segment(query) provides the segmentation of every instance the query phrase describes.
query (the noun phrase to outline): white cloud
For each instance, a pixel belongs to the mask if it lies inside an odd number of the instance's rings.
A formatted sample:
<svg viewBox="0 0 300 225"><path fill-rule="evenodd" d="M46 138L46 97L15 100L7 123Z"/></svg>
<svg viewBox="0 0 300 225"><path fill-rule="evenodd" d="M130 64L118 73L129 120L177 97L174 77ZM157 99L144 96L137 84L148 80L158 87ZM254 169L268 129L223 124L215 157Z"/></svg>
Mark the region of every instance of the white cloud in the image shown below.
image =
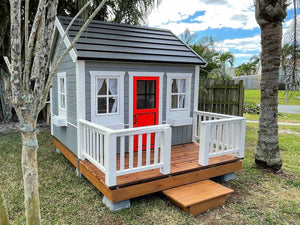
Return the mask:
<svg viewBox="0 0 300 225"><path fill-rule="evenodd" d="M251 51L259 51L261 50L260 39L261 41L260 35L256 35L252 37L243 38L229 39L225 39L224 41L216 43L216 47L219 49L234 49L239 51L243 53Z"/></svg>
<svg viewBox="0 0 300 225"><path fill-rule="evenodd" d="M235 54L232 54L236 57L234 58L247 58L245 57L249 58L253 56L253 54L243 53L239 53Z"/></svg>
<svg viewBox="0 0 300 225"><path fill-rule="evenodd" d="M149 26L168 28L172 30L176 34L180 34L187 28L193 31L205 30L209 28L229 28L252 29L258 26L255 20L253 2L253 0L190 0L186 1L178 0L163 0L159 8L150 14L148 18L148 22ZM194 14L198 11L203 11L204 14L196 18L191 23L181 22L185 19Z"/></svg>

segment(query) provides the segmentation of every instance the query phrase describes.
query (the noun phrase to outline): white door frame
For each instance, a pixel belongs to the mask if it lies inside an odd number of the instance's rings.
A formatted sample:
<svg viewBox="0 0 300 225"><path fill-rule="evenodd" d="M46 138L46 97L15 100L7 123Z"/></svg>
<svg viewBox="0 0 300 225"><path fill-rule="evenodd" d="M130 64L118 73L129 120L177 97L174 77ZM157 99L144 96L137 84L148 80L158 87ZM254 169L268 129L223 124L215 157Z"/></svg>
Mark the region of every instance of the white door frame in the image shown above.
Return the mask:
<svg viewBox="0 0 300 225"><path fill-rule="evenodd" d="M158 124L162 124L162 113L163 107L162 103L163 97L163 80L164 72L142 72L130 71L128 72L129 76L129 120L129 127L132 128L133 126L133 82L133 77L159 77L159 104L158 108L159 112L158 119Z"/></svg>

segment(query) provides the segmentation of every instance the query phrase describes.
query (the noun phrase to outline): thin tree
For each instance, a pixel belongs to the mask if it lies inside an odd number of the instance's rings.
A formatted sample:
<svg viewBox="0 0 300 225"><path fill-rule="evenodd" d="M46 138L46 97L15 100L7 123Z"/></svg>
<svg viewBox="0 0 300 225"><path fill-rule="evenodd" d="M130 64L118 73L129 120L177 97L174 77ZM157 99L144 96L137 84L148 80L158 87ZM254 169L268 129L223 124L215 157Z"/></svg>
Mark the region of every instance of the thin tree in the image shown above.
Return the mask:
<svg viewBox="0 0 300 225"><path fill-rule="evenodd" d="M279 76L280 56L280 52L282 40L282 24L287 14L286 10L287 8L287 4L286 0L255 0L255 12L256 20L261 29L261 44L262 48L261 55L261 65L262 69L261 78L261 90L260 109L259 126L257 147L255 153L255 162L260 167L269 168L276 171L280 170L282 166L282 160L280 155L278 137L278 90Z"/></svg>
<svg viewBox="0 0 300 225"><path fill-rule="evenodd" d="M30 32L28 26L27 27L29 12L28 8L29 0L25 0L25 10L24 17L21 16L21 0L10 0L10 11L11 29L10 33L11 39L11 48L10 61L7 57L5 60L10 74L9 85L5 87L10 96L10 102L15 109L20 121L19 125L22 139L22 168L24 188L26 223L30 225L40 224L41 220L39 195L38 188L38 174L37 155L38 145L36 127L37 118L40 111L44 108L51 84L52 78L57 71L63 59L73 47L90 22L97 14L107 0L103 0L83 25L71 44L57 60L53 62L50 70L50 51L55 25L54 27L57 8L58 0L40 0ZM82 13L85 8L84 6L73 19L67 29L67 31L77 17ZM25 41L22 47L22 23L25 24L24 29ZM92 2L90 1L85 5L87 6Z"/></svg>

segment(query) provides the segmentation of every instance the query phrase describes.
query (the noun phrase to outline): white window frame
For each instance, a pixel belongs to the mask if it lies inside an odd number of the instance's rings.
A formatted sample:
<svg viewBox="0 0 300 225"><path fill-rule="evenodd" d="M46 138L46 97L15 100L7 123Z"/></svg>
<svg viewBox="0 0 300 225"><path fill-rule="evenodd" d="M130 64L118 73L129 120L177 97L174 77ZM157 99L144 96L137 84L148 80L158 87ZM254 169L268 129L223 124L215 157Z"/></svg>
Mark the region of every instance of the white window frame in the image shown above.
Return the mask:
<svg viewBox="0 0 300 225"><path fill-rule="evenodd" d="M67 118L67 84L66 86L67 81L66 76L66 72L59 72L61 73L57 73L57 84L58 102L58 116ZM64 95L65 97L65 106L63 109L61 106L61 95ZM64 79L64 93L61 93L60 86L61 88L61 79Z"/></svg>
<svg viewBox="0 0 300 225"><path fill-rule="evenodd" d="M133 126L133 103L134 99L133 92L133 77L159 77L159 107L158 124L162 124L162 120L163 100L163 82L164 72L146 72L128 71L129 77L129 120L129 127L132 128Z"/></svg>
<svg viewBox="0 0 300 225"><path fill-rule="evenodd" d="M119 91L120 87L120 82L119 77L107 77L103 78L98 76L96 79L96 112L97 116L106 115L115 115L119 114L119 113L120 99L119 101L120 95ZM101 79L106 80L107 89L106 92L108 92L104 95L98 95L97 92L98 79ZM117 97L117 112L113 113L110 113L108 112L109 108L109 98L111 97ZM112 79L117 79L117 95L109 95L109 80L111 80ZM106 113L98 113L98 98L106 98Z"/></svg>
<svg viewBox="0 0 300 225"><path fill-rule="evenodd" d="M191 87L192 73L167 73L167 80L166 111L166 121L167 123L172 125L173 126L179 126L188 125L192 124L191 109ZM180 108L172 109L171 106L172 84L172 80L174 79L184 79L186 80L185 93L185 108Z"/></svg>
<svg viewBox="0 0 300 225"><path fill-rule="evenodd" d="M172 78L171 81L171 92L170 105L171 103L170 109L171 111L182 110L186 110L187 108L187 101L186 103L187 95L187 81L188 83L187 79L183 78ZM181 92L175 93L172 92L172 80L185 80L185 92ZM178 96L177 102L177 108L173 108L171 107L172 105L172 96ZM183 95L185 96L185 100L184 107L182 108L179 107L180 103L179 105L180 98L179 95L180 96Z"/></svg>
<svg viewBox="0 0 300 225"><path fill-rule="evenodd" d="M124 81L125 71L89 71L91 78L91 122L93 122L103 126L106 126L113 129L123 129L124 127ZM118 93L117 102L118 100L117 107L117 113L98 113L97 102L98 97L97 92L97 80L99 79L117 79L118 87L117 93Z"/></svg>

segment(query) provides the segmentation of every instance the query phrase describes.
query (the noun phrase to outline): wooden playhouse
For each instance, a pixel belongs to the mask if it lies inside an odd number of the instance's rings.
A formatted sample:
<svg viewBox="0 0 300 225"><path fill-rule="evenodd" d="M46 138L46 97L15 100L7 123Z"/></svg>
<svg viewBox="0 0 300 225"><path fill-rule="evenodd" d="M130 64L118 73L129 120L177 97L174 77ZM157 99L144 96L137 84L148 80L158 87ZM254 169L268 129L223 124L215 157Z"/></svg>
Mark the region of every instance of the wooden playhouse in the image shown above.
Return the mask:
<svg viewBox="0 0 300 225"><path fill-rule="evenodd" d="M207 63L168 30L92 21L70 53L65 58L52 82L51 95L51 130L56 148L77 168L78 173L83 175L98 189L104 194L103 202L113 210L129 207L131 198L161 191L173 202L185 210L195 215L225 203L226 195L233 191L208 179L241 170L244 151L246 118L198 111L199 68ZM55 46L54 53L60 54L70 43L82 25L82 21L77 20L69 31L61 49L56 49L71 19L67 17L56 17Z"/></svg>

